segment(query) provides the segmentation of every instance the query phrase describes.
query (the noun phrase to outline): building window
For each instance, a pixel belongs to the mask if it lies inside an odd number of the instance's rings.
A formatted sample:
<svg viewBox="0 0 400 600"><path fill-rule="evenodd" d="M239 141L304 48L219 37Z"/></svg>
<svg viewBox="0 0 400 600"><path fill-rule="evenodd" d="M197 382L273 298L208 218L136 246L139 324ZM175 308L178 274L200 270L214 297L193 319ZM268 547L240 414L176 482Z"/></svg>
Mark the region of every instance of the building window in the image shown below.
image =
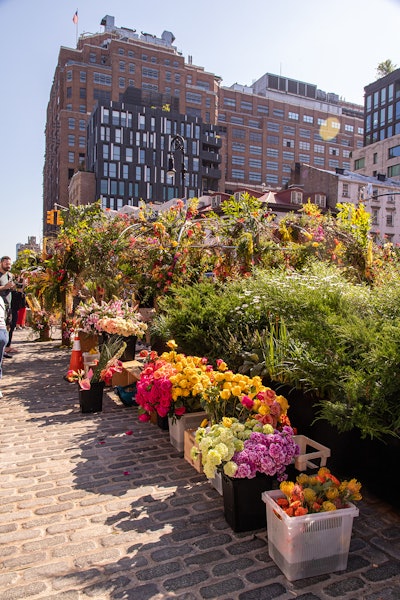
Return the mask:
<svg viewBox="0 0 400 600"><path fill-rule="evenodd" d="M253 107L251 102L246 101L242 101L240 107L241 110L248 111L252 111L252 109Z"/></svg>
<svg viewBox="0 0 400 600"><path fill-rule="evenodd" d="M387 174L388 172L388 177L399 177L400 175L400 164L396 164L398 165L393 165L389 167L388 166Z"/></svg>
<svg viewBox="0 0 400 600"><path fill-rule="evenodd" d="M325 163L325 159L321 157L314 157L314 165L320 167L324 167Z"/></svg>
<svg viewBox="0 0 400 600"><path fill-rule="evenodd" d="M237 142L233 142L232 145L232 150L237 151L244 152L245 150L245 144L239 143Z"/></svg>
<svg viewBox="0 0 400 600"><path fill-rule="evenodd" d="M289 126L284 126L283 129L283 134L286 135L290 135L294 136L295 134L295 127Z"/></svg>
<svg viewBox="0 0 400 600"><path fill-rule="evenodd" d="M232 158L232 164L235 165L244 166L244 157L240 156L237 156L233 155Z"/></svg>
<svg viewBox="0 0 400 600"><path fill-rule="evenodd" d="M120 61L119 64L119 70L122 72L124 72L126 67L126 65L125 61Z"/></svg>
<svg viewBox="0 0 400 600"><path fill-rule="evenodd" d="M271 148L267 148L267 150L266 155L272 157L277 157L279 156L279 152L278 149Z"/></svg>
<svg viewBox="0 0 400 600"><path fill-rule="evenodd" d="M68 146L74 146L75 144L75 136L71 134L69 135L68 136Z"/></svg>
<svg viewBox="0 0 400 600"><path fill-rule="evenodd" d="M314 120L312 116L308 115L304 115L303 118L303 122L308 123L313 123Z"/></svg>
<svg viewBox="0 0 400 600"><path fill-rule="evenodd" d="M354 128L353 125L345 124L345 131L350 132L354 132Z"/></svg>
<svg viewBox="0 0 400 600"><path fill-rule="evenodd" d="M232 169L232 177L233 179L237 179L244 180L244 170L240 169Z"/></svg>
<svg viewBox="0 0 400 600"><path fill-rule="evenodd" d="M321 207L326 207L326 196L322 194L316 194L315 197L315 204Z"/></svg>
<svg viewBox="0 0 400 600"><path fill-rule="evenodd" d="M268 145L278 145L279 143L279 137L277 136L271 135L267 135L267 141Z"/></svg>
<svg viewBox="0 0 400 600"><path fill-rule="evenodd" d="M279 175L271 174L267 173L266 178L266 183L269 184L278 184L279 181L278 176Z"/></svg>
<svg viewBox="0 0 400 600"><path fill-rule="evenodd" d="M388 159L391 159L400 156L400 145L399 145L389 148L388 153Z"/></svg>
<svg viewBox="0 0 400 600"><path fill-rule="evenodd" d="M248 122L248 126L251 127L259 129L261 128L260 123L260 122L255 120L249 119Z"/></svg>
<svg viewBox="0 0 400 600"><path fill-rule="evenodd" d="M67 87L67 91L66 89L67 95L66 93L67 97L67 98L71 98L72 96L72 87Z"/></svg>
<svg viewBox="0 0 400 600"><path fill-rule="evenodd" d="M299 115L298 113L290 112L288 114L288 118L292 120L299 120Z"/></svg>
<svg viewBox="0 0 400 600"><path fill-rule="evenodd" d="M79 90L79 97L82 99L86 99L86 88L82 87L80 87Z"/></svg>
<svg viewBox="0 0 400 600"><path fill-rule="evenodd" d="M283 118L284 116L284 110L282 109L273 109L273 116L279 118Z"/></svg>
<svg viewBox="0 0 400 600"><path fill-rule="evenodd" d="M82 136L79 136L79 147L81 148L85 148L86 146L86 137Z"/></svg>
<svg viewBox="0 0 400 600"><path fill-rule="evenodd" d="M244 123L244 119L242 117L232 116L231 117L231 123L236 124L243 125Z"/></svg>
<svg viewBox="0 0 400 600"><path fill-rule="evenodd" d="M154 79L158 79L159 75L159 74L158 70L149 68L147 67L142 67L142 76L145 77Z"/></svg>
<svg viewBox="0 0 400 600"><path fill-rule="evenodd" d="M268 115L269 113L269 111L268 106L260 105L258 106L257 107L257 112L264 115Z"/></svg>
<svg viewBox="0 0 400 600"><path fill-rule="evenodd" d="M89 55L89 62L92 63L96 63L96 54L92 52Z"/></svg>
<svg viewBox="0 0 400 600"><path fill-rule="evenodd" d="M261 168L261 159L257 159L251 158L249 160L249 167L256 168L262 169Z"/></svg>
<svg viewBox="0 0 400 600"><path fill-rule="evenodd" d="M330 147L329 150L329 155L338 156L339 156L339 150L336 148L334 148Z"/></svg>
<svg viewBox="0 0 400 600"><path fill-rule="evenodd" d="M293 152L283 151L282 154L282 158L285 160L294 160L294 154Z"/></svg>
<svg viewBox="0 0 400 600"><path fill-rule="evenodd" d="M68 128L71 130L75 129L75 119L73 118L68 118Z"/></svg>
<svg viewBox="0 0 400 600"><path fill-rule="evenodd" d="M325 149L324 146L315 144L314 147L314 153L325 153Z"/></svg>
<svg viewBox="0 0 400 600"><path fill-rule="evenodd" d="M342 197L349 198L349 184L347 183L343 183L342 186Z"/></svg>
<svg viewBox="0 0 400 600"><path fill-rule="evenodd" d="M111 75L107 75L103 73L101 73L95 72L93 75L93 79L95 84L105 85L110 87L112 83L112 79Z"/></svg>
<svg viewBox="0 0 400 600"><path fill-rule="evenodd" d="M236 102L234 98L225 97L224 100L224 106L228 107L232 107L234 110L236 107Z"/></svg>
<svg viewBox="0 0 400 600"><path fill-rule="evenodd" d="M249 151L252 155L253 154L261 155L262 152L260 151L262 150L260 146L249 145Z"/></svg>
<svg viewBox="0 0 400 600"><path fill-rule="evenodd" d="M310 143L308 142L304 142L300 141L299 144L299 148L300 150L304 150L309 151L310 149Z"/></svg>
<svg viewBox="0 0 400 600"><path fill-rule="evenodd" d="M189 103L199 104L200 105L202 101L202 97L201 94L190 92L186 92L186 101Z"/></svg>
<svg viewBox="0 0 400 600"><path fill-rule="evenodd" d="M291 193L291 203L294 204L302 204L303 197L303 193L299 191L294 191L294 189Z"/></svg>
<svg viewBox="0 0 400 600"><path fill-rule="evenodd" d="M251 172L250 170L249 175L249 180L254 182L261 183L261 173L257 172Z"/></svg>
<svg viewBox="0 0 400 600"><path fill-rule="evenodd" d="M72 81L72 70L68 70L67 73L66 79L68 82Z"/></svg>
<svg viewBox="0 0 400 600"><path fill-rule="evenodd" d="M278 169L278 162L272 161L267 161L266 164L266 169L270 171L277 171Z"/></svg>
<svg viewBox="0 0 400 600"><path fill-rule="evenodd" d="M85 83L86 81L86 72L84 71L80 71L80 82Z"/></svg>
<svg viewBox="0 0 400 600"><path fill-rule="evenodd" d="M249 136L249 140L255 142L261 142L262 140L262 134L258 132L250 131Z"/></svg>
<svg viewBox="0 0 400 600"><path fill-rule="evenodd" d="M267 130L270 131L274 131L279 132L280 130L280 125L277 123L272 122L268 122L267 125Z"/></svg>
<svg viewBox="0 0 400 600"><path fill-rule="evenodd" d="M133 160L133 149L128 147L125 150L125 156L126 162L132 162Z"/></svg>
<svg viewBox="0 0 400 600"><path fill-rule="evenodd" d="M330 159L328 162L329 167L334 168L339 167L339 161L337 160Z"/></svg>
<svg viewBox="0 0 400 600"><path fill-rule="evenodd" d="M362 157L362 158L355 160L354 165L354 169L357 170L361 169L365 167L365 157Z"/></svg>
<svg viewBox="0 0 400 600"><path fill-rule="evenodd" d="M305 163L309 164L310 162L310 155L306 154L299 153L299 161Z"/></svg>
<svg viewBox="0 0 400 600"><path fill-rule="evenodd" d="M245 131L241 129L233 128L232 131L232 135L234 138L238 138L241 139L245 138Z"/></svg>
<svg viewBox="0 0 400 600"><path fill-rule="evenodd" d="M283 140L283 145L284 147L293 148L295 147L295 143L294 140L289 139L285 138Z"/></svg>
<svg viewBox="0 0 400 600"><path fill-rule="evenodd" d="M74 163L75 161L75 153L71 151L69 151L68 154L68 162L70 163Z"/></svg>
<svg viewBox="0 0 400 600"><path fill-rule="evenodd" d="M119 49L118 47L118 54L120 55L124 55L125 53L124 49L120 47Z"/></svg>

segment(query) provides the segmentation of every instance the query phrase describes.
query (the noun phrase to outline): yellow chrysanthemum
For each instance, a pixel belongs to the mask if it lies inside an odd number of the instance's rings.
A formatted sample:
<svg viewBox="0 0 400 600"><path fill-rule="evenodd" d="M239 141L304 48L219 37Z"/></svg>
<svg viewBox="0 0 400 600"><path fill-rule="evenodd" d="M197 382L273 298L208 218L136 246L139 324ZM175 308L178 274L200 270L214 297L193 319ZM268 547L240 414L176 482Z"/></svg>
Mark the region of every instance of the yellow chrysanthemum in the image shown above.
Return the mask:
<svg viewBox="0 0 400 600"><path fill-rule="evenodd" d="M220 393L220 398L221 396L222 400L227 400L231 397L231 393L230 389L222 389Z"/></svg>
<svg viewBox="0 0 400 600"><path fill-rule="evenodd" d="M322 503L322 510L325 511L335 511L337 510L336 506L332 502L326 501Z"/></svg>

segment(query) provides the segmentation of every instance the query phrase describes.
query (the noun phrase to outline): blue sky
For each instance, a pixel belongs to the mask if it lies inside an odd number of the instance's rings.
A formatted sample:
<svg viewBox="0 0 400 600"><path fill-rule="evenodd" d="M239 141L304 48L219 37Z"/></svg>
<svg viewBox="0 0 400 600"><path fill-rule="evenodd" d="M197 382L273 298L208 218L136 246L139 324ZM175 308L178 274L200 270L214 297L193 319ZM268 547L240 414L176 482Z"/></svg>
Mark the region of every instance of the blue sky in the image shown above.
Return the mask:
<svg viewBox="0 0 400 600"><path fill-rule="evenodd" d="M100 21L107 14L114 16L116 24L160 36L164 30L172 31L176 39L174 43L186 58L191 54L194 63L222 77L225 87L235 83L250 84L268 71L314 84L326 92L333 92L347 100L363 104L363 87L376 79L376 66L387 58L400 66L399 28L400 24L400 0L304 0L300 3L296 0L218 0L204 0L200 3L189 0L156 0L139 3L129 0L41 0L0 0L1 92L0 96L1 138L0 150L1 190L0 200L1 214L0 256L6 254L15 259L15 245L33 235L42 240L42 174L44 161L46 109L60 46L76 47L76 29L71 19L78 8L78 33L102 31Z"/></svg>

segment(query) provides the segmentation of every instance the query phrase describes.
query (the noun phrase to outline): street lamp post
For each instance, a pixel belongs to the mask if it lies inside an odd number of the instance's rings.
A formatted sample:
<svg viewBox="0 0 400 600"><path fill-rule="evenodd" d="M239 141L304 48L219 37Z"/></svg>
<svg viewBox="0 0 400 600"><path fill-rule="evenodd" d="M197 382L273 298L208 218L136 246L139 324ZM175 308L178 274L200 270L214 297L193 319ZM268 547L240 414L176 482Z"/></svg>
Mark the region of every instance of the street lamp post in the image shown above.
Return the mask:
<svg viewBox="0 0 400 600"><path fill-rule="evenodd" d="M173 178L176 174L175 163L175 153L178 149L181 153L181 182L182 190L181 188L182 198L186 198L185 173L186 175L185 163L185 159L184 140L181 135L176 135L172 137L170 145L170 155L168 161L168 168L167 175Z"/></svg>

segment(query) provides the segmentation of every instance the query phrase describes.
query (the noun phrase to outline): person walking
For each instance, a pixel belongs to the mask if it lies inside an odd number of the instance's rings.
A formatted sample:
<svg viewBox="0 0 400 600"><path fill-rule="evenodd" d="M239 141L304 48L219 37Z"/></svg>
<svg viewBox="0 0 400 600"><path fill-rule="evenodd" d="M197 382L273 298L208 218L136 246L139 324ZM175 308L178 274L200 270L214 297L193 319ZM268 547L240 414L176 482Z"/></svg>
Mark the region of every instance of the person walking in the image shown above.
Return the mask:
<svg viewBox="0 0 400 600"><path fill-rule="evenodd" d="M8 339L8 329L10 328L12 319L11 305L12 299L12 290L15 289L15 284L13 280L13 276L10 272L11 268L11 258L8 256L3 256L0 260L0 296L2 299L6 310L5 318L7 337ZM13 354L4 351L1 357L11 358Z"/></svg>
<svg viewBox="0 0 400 600"><path fill-rule="evenodd" d="M6 324L6 320L7 310L3 299L0 294L0 380L2 377L2 364L4 352L5 347L8 341L8 333ZM4 397L0 389L0 398Z"/></svg>

